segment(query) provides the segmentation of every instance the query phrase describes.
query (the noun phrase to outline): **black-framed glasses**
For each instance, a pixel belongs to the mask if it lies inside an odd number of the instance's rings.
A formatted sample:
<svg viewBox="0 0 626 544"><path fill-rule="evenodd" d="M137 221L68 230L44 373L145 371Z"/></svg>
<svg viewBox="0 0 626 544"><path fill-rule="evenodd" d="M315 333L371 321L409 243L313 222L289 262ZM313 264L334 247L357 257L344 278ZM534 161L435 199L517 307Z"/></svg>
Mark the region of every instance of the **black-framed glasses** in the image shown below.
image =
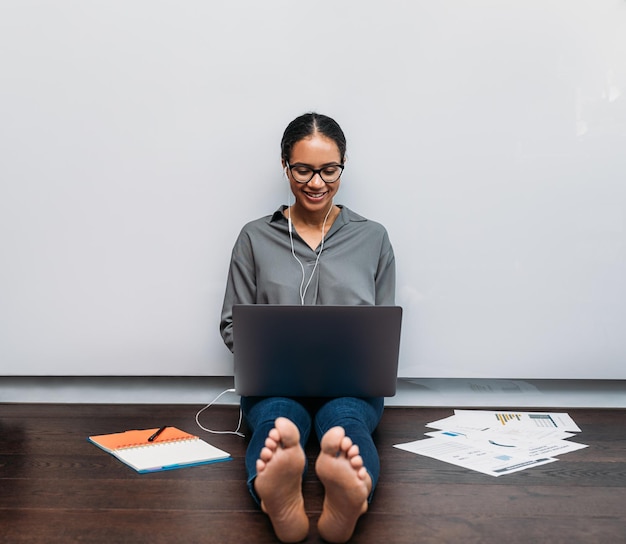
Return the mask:
<svg viewBox="0 0 626 544"><path fill-rule="evenodd" d="M310 182L317 173L325 184L333 183L337 181L341 176L344 168L344 164L331 164L318 169L314 169L308 166L299 164L293 165L287 163L287 167L290 171L294 180L298 183L304 184Z"/></svg>

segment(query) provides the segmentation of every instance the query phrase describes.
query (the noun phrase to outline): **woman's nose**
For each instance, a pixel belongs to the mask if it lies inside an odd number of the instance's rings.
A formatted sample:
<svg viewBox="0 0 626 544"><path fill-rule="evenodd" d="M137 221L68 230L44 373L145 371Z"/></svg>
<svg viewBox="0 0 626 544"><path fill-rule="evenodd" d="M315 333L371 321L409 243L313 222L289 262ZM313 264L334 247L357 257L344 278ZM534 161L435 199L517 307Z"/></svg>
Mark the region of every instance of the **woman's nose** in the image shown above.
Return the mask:
<svg viewBox="0 0 626 544"><path fill-rule="evenodd" d="M324 186L325 184L320 175L320 173L315 173L311 179L306 185L310 184L316 186Z"/></svg>

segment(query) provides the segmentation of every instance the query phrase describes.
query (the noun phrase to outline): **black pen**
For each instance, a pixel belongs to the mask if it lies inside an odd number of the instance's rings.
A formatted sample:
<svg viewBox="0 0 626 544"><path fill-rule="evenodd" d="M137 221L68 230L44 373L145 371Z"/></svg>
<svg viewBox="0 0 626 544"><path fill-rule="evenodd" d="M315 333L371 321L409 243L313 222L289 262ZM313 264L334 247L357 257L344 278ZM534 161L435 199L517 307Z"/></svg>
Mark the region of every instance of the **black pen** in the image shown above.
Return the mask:
<svg viewBox="0 0 626 544"><path fill-rule="evenodd" d="M166 428L166 426L162 426L164 427L159 428L153 435L148 438L148 442L153 442Z"/></svg>

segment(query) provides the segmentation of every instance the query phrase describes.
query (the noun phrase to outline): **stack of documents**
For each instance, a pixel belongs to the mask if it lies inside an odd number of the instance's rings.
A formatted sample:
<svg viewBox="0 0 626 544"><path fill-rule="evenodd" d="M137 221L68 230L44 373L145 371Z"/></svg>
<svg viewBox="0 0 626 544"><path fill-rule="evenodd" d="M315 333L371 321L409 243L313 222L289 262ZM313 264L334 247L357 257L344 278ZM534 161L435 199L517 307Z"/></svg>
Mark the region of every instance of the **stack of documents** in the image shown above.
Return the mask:
<svg viewBox="0 0 626 544"><path fill-rule="evenodd" d="M397 445L393 447L436 459L493 476L498 476L557 461L556 456L587 447L586 445L566 440L581 430L567 413L523 412L503 412L472 410L455 410L454 415L425 425L435 431L425 433L429 438Z"/></svg>

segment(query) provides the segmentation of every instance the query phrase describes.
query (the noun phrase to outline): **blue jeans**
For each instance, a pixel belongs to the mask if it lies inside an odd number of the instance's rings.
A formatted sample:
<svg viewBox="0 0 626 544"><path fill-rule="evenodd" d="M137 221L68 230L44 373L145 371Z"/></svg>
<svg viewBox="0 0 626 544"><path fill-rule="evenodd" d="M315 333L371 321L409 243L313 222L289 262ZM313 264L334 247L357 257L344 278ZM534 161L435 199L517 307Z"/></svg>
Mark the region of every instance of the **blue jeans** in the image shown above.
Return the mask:
<svg viewBox="0 0 626 544"><path fill-rule="evenodd" d="M377 483L380 470L379 456L373 441L372 434L379 422L383 412L384 404L384 397L368 398L356 398L350 397L330 398L245 397L241 397L241 405L248 427L252 433L246 453L247 486L256 502L261 503L254 489L254 480L256 476L256 463L269 432L273 428L276 418L281 416L290 419L300 431L300 440L303 450L309 437L313 423L318 441L331 427L340 426L344 428L347 436L358 446L366 468L372 480L372 494Z"/></svg>

